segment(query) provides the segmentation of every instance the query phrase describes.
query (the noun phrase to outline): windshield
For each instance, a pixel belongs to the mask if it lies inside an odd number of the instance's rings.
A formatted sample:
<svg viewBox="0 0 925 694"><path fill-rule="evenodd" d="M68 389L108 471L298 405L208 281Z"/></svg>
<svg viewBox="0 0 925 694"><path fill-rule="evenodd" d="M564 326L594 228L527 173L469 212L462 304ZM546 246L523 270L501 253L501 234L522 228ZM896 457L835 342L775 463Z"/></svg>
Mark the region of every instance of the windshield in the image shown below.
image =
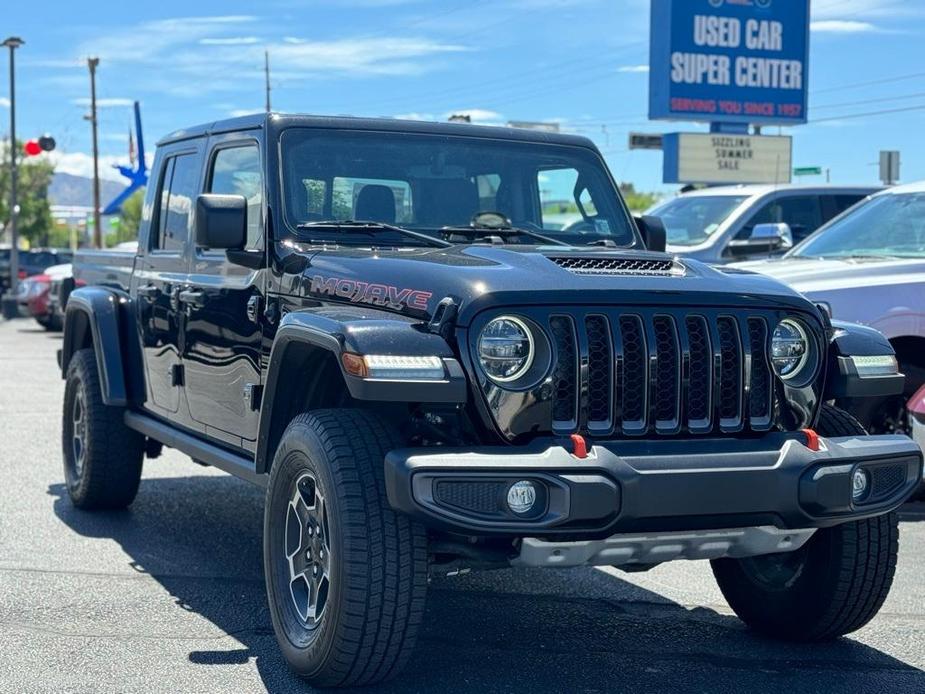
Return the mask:
<svg viewBox="0 0 925 694"><path fill-rule="evenodd" d="M833 221L790 252L786 257L831 258L925 258L925 193L908 193L880 195L867 199Z"/></svg>
<svg viewBox="0 0 925 694"><path fill-rule="evenodd" d="M715 196L698 195L689 197L681 196L655 206L648 214L660 217L666 227L668 244L676 246L693 246L702 243L719 228L722 224L741 203L746 200L748 196Z"/></svg>
<svg viewBox="0 0 925 694"><path fill-rule="evenodd" d="M317 223L348 220L380 222L454 241L472 240L469 234L453 235L440 231L446 227L468 227L478 213L501 212L514 227L557 241L581 246L607 239L619 245L631 245L635 239L629 218L599 156L586 148L483 138L383 132L339 131L295 128L283 132L281 142L286 221L293 232L303 238L357 242L356 234L345 235ZM535 235L501 235L504 243L539 243ZM375 239L408 244L408 237L382 230Z"/></svg>

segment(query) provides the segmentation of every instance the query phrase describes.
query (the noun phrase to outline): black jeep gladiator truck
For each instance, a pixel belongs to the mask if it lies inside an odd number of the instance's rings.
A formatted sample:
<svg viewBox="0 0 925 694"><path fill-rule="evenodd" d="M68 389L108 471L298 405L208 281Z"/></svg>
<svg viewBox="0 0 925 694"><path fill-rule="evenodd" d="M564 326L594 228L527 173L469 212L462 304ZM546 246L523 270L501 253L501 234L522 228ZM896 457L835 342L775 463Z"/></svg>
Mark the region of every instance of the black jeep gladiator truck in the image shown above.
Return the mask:
<svg viewBox="0 0 925 694"><path fill-rule="evenodd" d="M136 251L124 271L82 269L88 283L68 298L60 366L64 377L63 456L69 498L82 509L125 507L137 494L144 456L155 457L165 445L266 488L263 541L266 588L275 635L291 668L317 686L379 682L401 671L421 625L429 576L482 568L607 565L640 571L669 560L708 559L729 605L755 631L785 639L819 642L859 629L879 611L892 582L898 547L897 508L922 480L922 452L905 436L868 436L851 416L829 404L838 397L899 393L903 385L890 344L871 328L833 323L809 301L770 278L666 255L664 229L656 218L632 218L598 150L582 137L470 125L266 114L176 131L159 142Z"/></svg>

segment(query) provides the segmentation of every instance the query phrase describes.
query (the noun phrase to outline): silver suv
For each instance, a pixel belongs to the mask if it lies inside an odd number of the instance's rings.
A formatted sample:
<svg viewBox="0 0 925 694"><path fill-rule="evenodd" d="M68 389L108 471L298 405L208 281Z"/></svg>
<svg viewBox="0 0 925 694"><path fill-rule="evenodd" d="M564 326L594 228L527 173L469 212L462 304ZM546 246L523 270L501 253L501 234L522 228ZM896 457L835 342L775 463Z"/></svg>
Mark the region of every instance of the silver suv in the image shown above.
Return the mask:
<svg viewBox="0 0 925 694"><path fill-rule="evenodd" d="M660 217L666 226L668 251L711 263L722 263L766 258L781 254L804 239L823 224L880 188L876 187L808 186L784 185L741 185L710 188L689 192L657 204L646 213Z"/></svg>

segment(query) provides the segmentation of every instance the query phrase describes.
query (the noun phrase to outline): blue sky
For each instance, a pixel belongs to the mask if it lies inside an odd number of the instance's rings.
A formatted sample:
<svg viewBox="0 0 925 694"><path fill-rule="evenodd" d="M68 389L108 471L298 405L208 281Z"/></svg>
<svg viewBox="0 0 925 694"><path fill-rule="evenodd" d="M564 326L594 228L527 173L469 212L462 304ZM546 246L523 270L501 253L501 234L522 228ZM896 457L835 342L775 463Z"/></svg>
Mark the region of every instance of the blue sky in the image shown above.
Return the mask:
<svg viewBox="0 0 925 694"><path fill-rule="evenodd" d="M646 190L661 189L661 153L626 150L628 131L705 130L701 124L647 123L649 0L310 0L122 2L95 0L88 2L8 2L3 11L0 33L20 35L28 43L18 51L18 134L23 138L50 131L59 141L59 169L86 175L90 170L86 56L99 55L100 143L105 165L125 160L132 99L140 100L148 143L178 127L263 109L263 51L270 50L274 109L282 111L443 119L450 113L468 112L479 122L502 123L508 120L556 120L566 129L592 137L604 152L616 177ZM875 183L879 149L900 149L903 180L925 179L925 49L925 3L909 0L813 0L810 69L810 124L783 130L794 136L794 165L830 167L833 183ZM0 57L0 133L7 130L6 56ZM907 109L883 115L857 115L893 109Z"/></svg>

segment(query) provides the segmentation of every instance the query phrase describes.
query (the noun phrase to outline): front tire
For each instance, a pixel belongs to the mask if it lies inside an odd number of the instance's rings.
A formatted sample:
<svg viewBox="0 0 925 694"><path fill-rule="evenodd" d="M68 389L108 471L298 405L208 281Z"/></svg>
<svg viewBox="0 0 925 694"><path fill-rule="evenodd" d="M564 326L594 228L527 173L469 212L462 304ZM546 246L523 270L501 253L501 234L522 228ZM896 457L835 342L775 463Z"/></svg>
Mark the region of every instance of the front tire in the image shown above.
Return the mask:
<svg viewBox="0 0 925 694"><path fill-rule="evenodd" d="M713 571L723 595L736 614L752 629L772 637L795 641L821 641L833 639L860 629L878 613L890 589L894 576L898 551L898 517L895 512L877 517L818 530L802 548L794 552L739 559L722 559L712 561ZM849 413L824 404L816 430L822 436L866 435L864 429Z"/></svg>
<svg viewBox="0 0 925 694"><path fill-rule="evenodd" d="M144 451L144 436L124 426L124 408L109 406L103 402L96 357L93 349L81 349L74 354L68 366L64 399L62 431L62 443L66 484L69 496L74 505L83 509L121 509L131 504L137 493L141 475Z"/></svg>
<svg viewBox="0 0 925 694"><path fill-rule="evenodd" d="M401 443L394 430L371 412L343 409L315 411L297 416L286 429L275 454L268 484L264 522L264 566L269 606L277 641L292 670L318 687L370 684L396 676L410 655L423 617L427 574L427 549L424 529L388 507L384 482L384 455Z"/></svg>

